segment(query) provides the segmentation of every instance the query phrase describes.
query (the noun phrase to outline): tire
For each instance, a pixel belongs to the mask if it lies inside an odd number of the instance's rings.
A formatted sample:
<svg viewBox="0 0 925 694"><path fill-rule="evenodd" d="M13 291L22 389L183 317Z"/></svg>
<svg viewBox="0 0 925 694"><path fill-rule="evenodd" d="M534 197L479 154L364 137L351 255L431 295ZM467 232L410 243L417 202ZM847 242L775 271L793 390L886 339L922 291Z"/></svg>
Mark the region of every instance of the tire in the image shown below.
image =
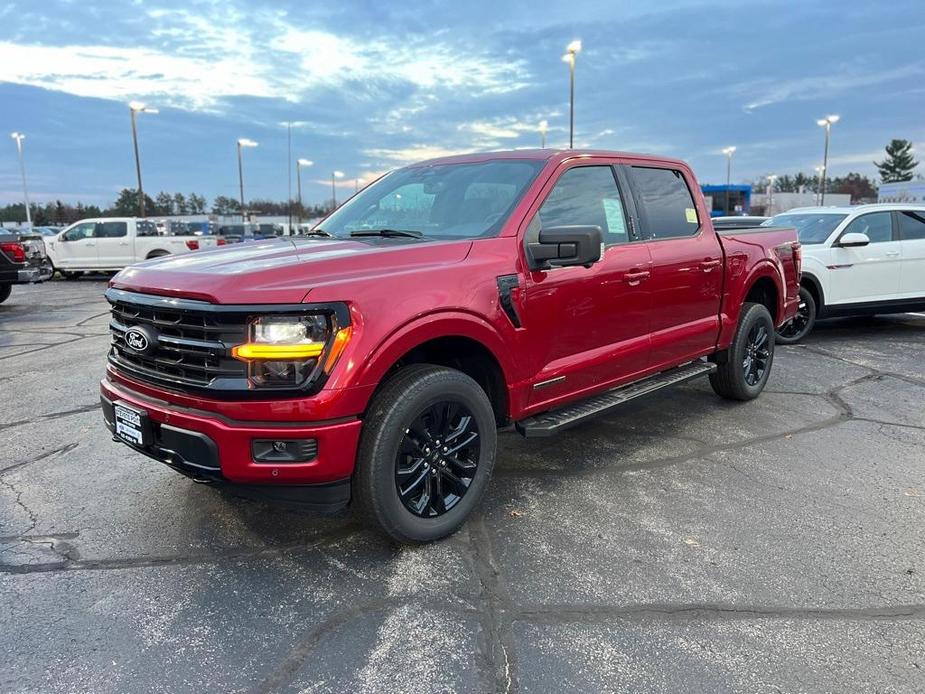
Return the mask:
<svg viewBox="0 0 925 694"><path fill-rule="evenodd" d="M4 302L9 298L12 289L12 285L8 284L0 284L0 303Z"/></svg>
<svg viewBox="0 0 925 694"><path fill-rule="evenodd" d="M433 365L417 364L402 368L391 377L374 397L364 419L353 482L353 507L362 521L402 543L422 543L439 539L456 531L479 501L486 488L495 462L497 435L495 416L487 395L473 379L458 370ZM449 450L450 454L444 457L439 452ZM400 485L404 486L405 494L400 494Z"/></svg>
<svg viewBox="0 0 925 694"><path fill-rule="evenodd" d="M775 339L774 323L768 310L763 304L745 303L742 308L738 327L726 360L709 377L710 383L714 391L723 398L741 401L751 400L758 396L764 388L769 376L773 362Z"/></svg>
<svg viewBox="0 0 925 694"><path fill-rule="evenodd" d="M62 276L63 276L65 280L76 280L84 274L82 271L67 271L61 270L60 272Z"/></svg>
<svg viewBox="0 0 925 694"><path fill-rule="evenodd" d="M799 294L799 306L797 315L778 329L776 336L776 343L788 345L797 343L810 333L815 323L817 312L817 306L812 294L806 287L801 287Z"/></svg>

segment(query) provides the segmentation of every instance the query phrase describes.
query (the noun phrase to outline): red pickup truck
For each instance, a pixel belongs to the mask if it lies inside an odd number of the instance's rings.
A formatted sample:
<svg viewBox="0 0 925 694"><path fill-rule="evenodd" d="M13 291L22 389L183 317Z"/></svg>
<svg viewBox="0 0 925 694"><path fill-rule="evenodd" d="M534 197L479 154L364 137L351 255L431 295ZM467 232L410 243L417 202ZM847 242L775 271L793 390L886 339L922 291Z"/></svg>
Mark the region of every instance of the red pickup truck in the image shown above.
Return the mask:
<svg viewBox="0 0 925 694"><path fill-rule="evenodd" d="M798 303L801 255L794 229L758 228L716 233L690 167L678 160L603 151L541 150L478 154L433 160L394 171L360 192L303 237L282 238L147 262L119 272L105 294L112 306L112 344L101 392L105 421L115 438L187 475L252 494L332 509L351 504L367 520L401 542L422 542L445 536L460 526L485 489L495 462L497 429L512 424L524 436L548 436L645 393L705 374L721 397L747 401L762 392L772 366L775 328L794 315Z"/></svg>

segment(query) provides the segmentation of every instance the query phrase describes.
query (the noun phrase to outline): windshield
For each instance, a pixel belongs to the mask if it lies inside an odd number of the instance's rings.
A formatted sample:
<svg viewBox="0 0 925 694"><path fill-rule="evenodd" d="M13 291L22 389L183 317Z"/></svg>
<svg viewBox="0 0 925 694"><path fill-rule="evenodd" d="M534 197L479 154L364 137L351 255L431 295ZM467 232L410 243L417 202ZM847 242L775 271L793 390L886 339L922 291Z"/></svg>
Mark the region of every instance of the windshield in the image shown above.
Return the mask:
<svg viewBox="0 0 925 694"><path fill-rule="evenodd" d="M762 224L762 226L787 227L795 227L798 233L799 241L803 244L823 244L837 226L846 218L847 214L815 213L778 214Z"/></svg>
<svg viewBox="0 0 925 694"><path fill-rule="evenodd" d="M496 235L526 189L544 165L544 160L497 160L477 163L418 166L398 170L385 176L356 195L320 224L320 228L332 235L346 237L353 232L392 230L417 232L427 238L452 239L487 237Z"/></svg>

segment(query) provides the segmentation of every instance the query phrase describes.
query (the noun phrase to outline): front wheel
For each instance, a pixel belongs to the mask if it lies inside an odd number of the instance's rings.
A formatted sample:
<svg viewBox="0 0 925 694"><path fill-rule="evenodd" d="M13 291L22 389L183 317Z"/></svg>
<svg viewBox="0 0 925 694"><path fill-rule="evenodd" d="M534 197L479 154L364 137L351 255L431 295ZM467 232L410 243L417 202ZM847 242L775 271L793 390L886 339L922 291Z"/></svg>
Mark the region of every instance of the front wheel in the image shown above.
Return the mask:
<svg viewBox="0 0 925 694"><path fill-rule="evenodd" d="M401 543L415 543L432 541L456 532L479 501L487 485L495 462L497 433L495 416L486 393L472 378L456 370L432 365L411 365L398 371L375 397L365 417L353 483L353 503L358 516Z"/></svg>
<svg viewBox="0 0 925 694"><path fill-rule="evenodd" d="M710 383L716 393L724 398L743 401L752 399L758 396L764 388L769 377L774 355L774 324L768 309L761 304L745 303L742 309L736 334L728 352L727 359L710 376Z"/></svg>
<svg viewBox="0 0 925 694"><path fill-rule="evenodd" d="M799 305L796 315L779 328L776 337L776 343L785 345L794 344L803 339L813 328L817 312L817 306L812 294L806 287L801 287L799 294Z"/></svg>
<svg viewBox="0 0 925 694"><path fill-rule="evenodd" d="M10 297L12 285L6 284L0 284L0 303L4 302Z"/></svg>

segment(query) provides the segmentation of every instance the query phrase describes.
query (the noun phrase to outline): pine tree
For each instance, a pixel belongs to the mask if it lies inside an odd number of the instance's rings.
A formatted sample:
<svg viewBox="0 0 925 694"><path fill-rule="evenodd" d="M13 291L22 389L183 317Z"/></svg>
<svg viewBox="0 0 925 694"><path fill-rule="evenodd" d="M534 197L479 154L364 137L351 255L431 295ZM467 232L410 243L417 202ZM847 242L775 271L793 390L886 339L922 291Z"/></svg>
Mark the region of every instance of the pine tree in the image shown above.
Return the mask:
<svg viewBox="0 0 925 694"><path fill-rule="evenodd" d="M885 147L886 157L881 163L873 162L878 169L883 183L911 181L913 177L913 171L918 164L913 157L911 141L902 139L894 139Z"/></svg>

